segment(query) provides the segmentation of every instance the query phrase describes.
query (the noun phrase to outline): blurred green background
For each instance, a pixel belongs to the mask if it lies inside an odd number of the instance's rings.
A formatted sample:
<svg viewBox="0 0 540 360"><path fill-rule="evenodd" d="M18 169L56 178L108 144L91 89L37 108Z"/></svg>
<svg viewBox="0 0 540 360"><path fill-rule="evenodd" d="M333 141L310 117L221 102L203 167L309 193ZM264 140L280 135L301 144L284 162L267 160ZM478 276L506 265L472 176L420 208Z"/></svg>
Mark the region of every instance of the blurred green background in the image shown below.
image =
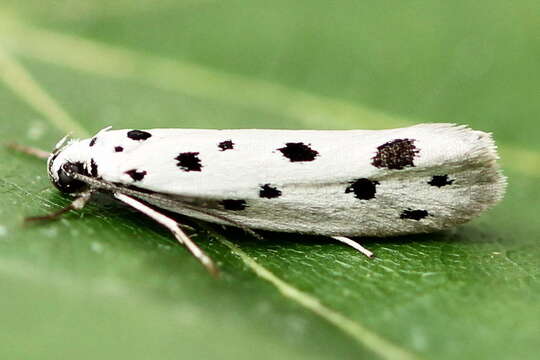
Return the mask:
<svg viewBox="0 0 540 360"><path fill-rule="evenodd" d="M293 1L153 1L149 0L37 1L2 1L0 6L0 131L3 142L12 141L49 149L68 131L85 137L110 124L116 128L182 127L205 128L385 128L423 122L456 122L494 133L509 182L507 197L499 206L473 222L445 233L363 241L379 257L370 261L346 247L319 238L266 233L264 241L255 241L240 232L198 225L194 237L220 265L224 276L214 281L167 232L147 219L111 202L100 201L55 223L22 227L23 217L56 210L70 202L49 185L43 162L0 149L0 359L168 359L191 358L234 359L359 359L537 359L540 330L540 251L539 126L540 112L540 29L538 1Z"/></svg>

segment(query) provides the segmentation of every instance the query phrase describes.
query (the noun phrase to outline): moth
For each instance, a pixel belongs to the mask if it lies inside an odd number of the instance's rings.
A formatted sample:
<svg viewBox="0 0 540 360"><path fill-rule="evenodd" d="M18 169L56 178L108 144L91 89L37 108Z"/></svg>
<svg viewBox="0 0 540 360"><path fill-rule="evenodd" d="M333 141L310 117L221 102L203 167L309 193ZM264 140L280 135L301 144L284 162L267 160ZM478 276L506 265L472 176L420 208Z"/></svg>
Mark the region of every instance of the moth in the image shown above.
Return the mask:
<svg viewBox="0 0 540 360"><path fill-rule="evenodd" d="M170 230L179 241L212 273L217 273L217 268L209 257L186 235L177 221L162 213L160 209L215 223L239 227L251 232L255 229L323 235L345 243L371 257L371 252L349 238L357 236L382 237L439 231L467 222L498 202L504 195L506 181L497 163L496 147L490 134L454 124L422 124L409 127L385 130L220 130L183 129L115 130L105 128L89 139L60 141L48 158L47 165L49 178L57 189L76 198L69 207L47 217L54 217L68 210L82 208L96 191L109 193L117 199L150 217Z"/></svg>

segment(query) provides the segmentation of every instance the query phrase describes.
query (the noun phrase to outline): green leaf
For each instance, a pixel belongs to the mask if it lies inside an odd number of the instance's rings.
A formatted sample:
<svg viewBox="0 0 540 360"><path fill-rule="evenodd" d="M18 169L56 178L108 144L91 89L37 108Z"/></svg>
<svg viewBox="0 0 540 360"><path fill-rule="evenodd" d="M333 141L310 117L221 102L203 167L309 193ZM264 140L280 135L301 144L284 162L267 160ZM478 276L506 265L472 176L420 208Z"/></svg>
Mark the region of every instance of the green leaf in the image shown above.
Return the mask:
<svg viewBox="0 0 540 360"><path fill-rule="evenodd" d="M22 226L23 217L55 211L71 201L50 186L43 161L0 149L0 311L2 321L0 357L8 359L107 358L149 359L208 358L224 359L275 358L315 359L358 358L391 359L536 358L540 314L539 221L540 145L537 140L540 103L530 98L538 90L537 41L540 32L535 15L537 1L508 2L414 2L235 1L224 3L209 1L56 1L45 7L41 1L5 1L0 5L0 129L5 142L13 141L49 149L68 131L83 137L109 125L119 128L182 127L203 128L384 128L422 122L456 122L494 133L509 182L507 197L498 207L469 224L438 234L381 239L363 239L363 244L378 255L374 260L366 259L353 250L324 238L264 232L264 241L254 240L239 231L199 224L193 237L219 264L224 276L216 281L159 225L105 198L52 223Z"/></svg>

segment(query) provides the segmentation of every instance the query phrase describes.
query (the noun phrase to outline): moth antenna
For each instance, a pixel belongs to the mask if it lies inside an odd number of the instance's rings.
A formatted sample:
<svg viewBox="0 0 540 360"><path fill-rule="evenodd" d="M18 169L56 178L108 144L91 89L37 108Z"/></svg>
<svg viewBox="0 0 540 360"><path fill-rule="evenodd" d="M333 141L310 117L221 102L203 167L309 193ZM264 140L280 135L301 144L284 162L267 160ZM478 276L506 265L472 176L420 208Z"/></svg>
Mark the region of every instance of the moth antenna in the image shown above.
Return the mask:
<svg viewBox="0 0 540 360"><path fill-rule="evenodd" d="M50 153L46 151L41 149L23 145L16 143L9 143L5 146L10 149L36 157L42 159L47 159L50 155Z"/></svg>
<svg viewBox="0 0 540 360"><path fill-rule="evenodd" d="M230 225L237 227L241 229L248 234L252 236L258 240L264 240L264 238L260 235L251 229L242 224L235 221L225 216L214 214L203 210L199 208L193 207L182 202L182 206L192 211L209 216L227 223Z"/></svg>
<svg viewBox="0 0 540 360"><path fill-rule="evenodd" d="M167 228L173 234L180 244L184 245L201 264L215 277L219 277L219 270L209 256L204 253L181 229L179 225L176 221L146 205L130 196L118 192L114 192L113 195L119 200L146 215Z"/></svg>
<svg viewBox="0 0 540 360"><path fill-rule="evenodd" d="M91 197L92 193L91 191L87 191L78 195L76 199L72 201L69 205L55 212L45 215L32 217L28 217L24 219L25 223L35 222L42 221L50 221L58 219L62 215L72 210L79 210L83 208L87 204Z"/></svg>
<svg viewBox="0 0 540 360"><path fill-rule="evenodd" d="M332 236L332 238L349 246L357 250L361 253L365 255L366 257L371 258L375 257L374 253L360 245L360 244L347 237L339 236Z"/></svg>
<svg viewBox="0 0 540 360"><path fill-rule="evenodd" d="M80 174L73 174L74 178L84 182L95 188L99 188L116 193L128 194L132 196L140 196L140 192L132 189L120 187L116 185L105 182L104 181ZM230 225L238 227L258 240L263 240L263 237L251 229L225 216L215 214L193 206L182 201L174 200L176 203L181 204L181 206L192 211L200 213L227 223ZM161 202L165 200L162 197L151 194L145 194L146 199L155 199Z"/></svg>

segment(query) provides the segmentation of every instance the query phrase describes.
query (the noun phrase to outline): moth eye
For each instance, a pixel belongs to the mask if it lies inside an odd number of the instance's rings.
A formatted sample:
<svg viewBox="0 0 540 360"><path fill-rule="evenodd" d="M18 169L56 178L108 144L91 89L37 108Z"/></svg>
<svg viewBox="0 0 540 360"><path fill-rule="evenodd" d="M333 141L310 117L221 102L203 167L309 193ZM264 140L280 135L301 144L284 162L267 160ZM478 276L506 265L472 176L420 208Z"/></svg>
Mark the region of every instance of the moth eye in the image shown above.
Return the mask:
<svg viewBox="0 0 540 360"><path fill-rule="evenodd" d="M64 164L63 164L61 168L64 172L73 174L74 173L83 173L85 172L83 167L82 164L68 162Z"/></svg>
<svg viewBox="0 0 540 360"><path fill-rule="evenodd" d="M73 178L69 173L64 170L64 168L62 168L58 170L58 182L62 184L68 184L72 182Z"/></svg>
<svg viewBox="0 0 540 360"><path fill-rule="evenodd" d="M79 193L86 189L88 185L80 180L76 180L73 175L74 173L86 174L82 163L75 163L67 162L61 166L57 173L58 179L53 181L54 186L64 193Z"/></svg>

